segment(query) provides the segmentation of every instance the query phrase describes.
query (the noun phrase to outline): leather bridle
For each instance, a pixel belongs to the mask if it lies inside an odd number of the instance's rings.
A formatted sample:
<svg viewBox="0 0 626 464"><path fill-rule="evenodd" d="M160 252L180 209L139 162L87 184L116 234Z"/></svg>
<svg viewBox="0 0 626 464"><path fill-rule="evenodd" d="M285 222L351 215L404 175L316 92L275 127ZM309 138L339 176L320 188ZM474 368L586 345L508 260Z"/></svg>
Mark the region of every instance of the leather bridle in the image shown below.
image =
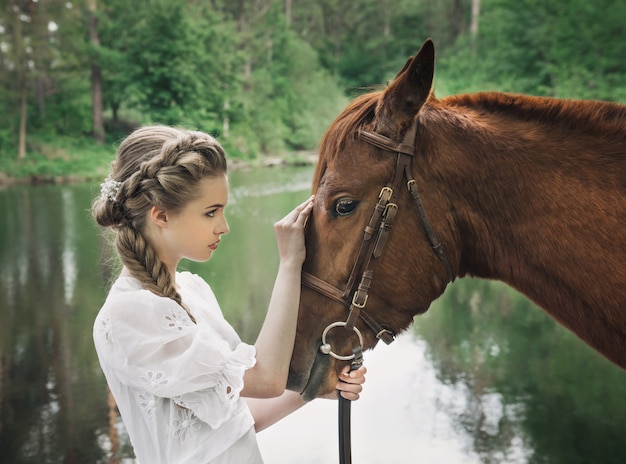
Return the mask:
<svg viewBox="0 0 626 464"><path fill-rule="evenodd" d="M350 360L350 370L358 369L363 363L362 351L363 347L362 335L355 325L359 316L375 334L377 339L381 339L388 345L395 339L394 331L380 324L366 312L365 307L367 302L369 289L373 278L372 259L377 259L382 255L398 210L397 199L402 181L406 178L406 185L416 205L430 243L446 270L449 283L455 280L455 274L427 217L416 183L411 174L410 167L414 155L417 126L417 119L399 144L380 134L359 129L357 133L358 138L386 152L397 153L396 170L390 182L382 188L371 216L365 228L362 242L347 283L343 291L323 280L306 272L302 272L302 284L348 307L349 313L346 322L336 322L329 324L323 332L320 351L339 360ZM351 464L350 401L339 395L339 450L340 464ZM330 344L326 342L326 335L331 329L342 326L356 333L359 339L359 344L353 348L351 355L343 356L334 353Z"/></svg>
<svg viewBox="0 0 626 464"><path fill-rule="evenodd" d="M406 177L406 185L416 205L431 246L446 270L449 282L454 282L455 274L431 225L424 208L416 183L411 173L410 166L414 155L417 130L417 119L407 131L400 144L380 134L359 129L357 135L359 139L385 151L398 154L395 172L390 182L382 188L371 216L364 229L362 242L344 291L307 272L302 272L302 284L329 298L334 300L349 308L349 313L346 321L332 324L327 329L339 325L356 332L362 338L355 326L356 320L360 317L363 321L375 334L377 338L389 344L394 340L395 334L391 329L382 325L369 315L365 309L373 274L372 259L377 259L382 255L398 210L397 199L402 181ZM321 350L326 354L330 354L337 359L346 360L353 359L354 355L342 356L336 355L324 341Z"/></svg>

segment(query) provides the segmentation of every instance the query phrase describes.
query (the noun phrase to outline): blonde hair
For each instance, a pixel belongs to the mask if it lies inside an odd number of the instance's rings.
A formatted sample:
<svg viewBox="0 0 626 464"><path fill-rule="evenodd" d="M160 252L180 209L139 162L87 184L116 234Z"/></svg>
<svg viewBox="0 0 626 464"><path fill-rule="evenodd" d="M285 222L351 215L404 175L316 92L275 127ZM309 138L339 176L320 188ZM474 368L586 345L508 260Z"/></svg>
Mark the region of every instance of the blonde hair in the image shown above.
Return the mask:
<svg viewBox="0 0 626 464"><path fill-rule="evenodd" d="M120 144L107 181L115 185L115 189L97 197L92 204L92 214L98 224L116 231L115 245L121 261L145 288L160 296L171 298L184 307L170 274L145 236L145 222L152 205L171 211L181 210L190 200L197 198L199 181L206 177L222 175L228 170L223 148L215 138L203 132L178 129L166 126L145 126L134 131Z"/></svg>

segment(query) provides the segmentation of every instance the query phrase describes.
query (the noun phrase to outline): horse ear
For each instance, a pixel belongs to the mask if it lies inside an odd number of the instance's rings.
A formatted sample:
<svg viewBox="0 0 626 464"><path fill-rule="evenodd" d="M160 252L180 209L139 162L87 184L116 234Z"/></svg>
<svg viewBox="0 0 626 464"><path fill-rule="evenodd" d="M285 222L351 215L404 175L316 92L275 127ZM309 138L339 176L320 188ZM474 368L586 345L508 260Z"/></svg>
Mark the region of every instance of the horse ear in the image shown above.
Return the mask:
<svg viewBox="0 0 626 464"><path fill-rule="evenodd" d="M404 127L406 123L412 121L431 94L434 73L435 55L434 44L431 39L427 39L424 43L415 57L409 59L386 90L378 106L377 117L386 119L389 124Z"/></svg>
<svg viewBox="0 0 626 464"><path fill-rule="evenodd" d="M394 78L394 80L398 79L401 74L402 74L408 69L414 58L412 55L411 57L409 57L402 68L396 75Z"/></svg>
<svg viewBox="0 0 626 464"><path fill-rule="evenodd" d="M413 62L409 72L413 84L416 88L420 102L419 106L420 108L430 95L434 76L435 58L434 42L430 38L425 41Z"/></svg>

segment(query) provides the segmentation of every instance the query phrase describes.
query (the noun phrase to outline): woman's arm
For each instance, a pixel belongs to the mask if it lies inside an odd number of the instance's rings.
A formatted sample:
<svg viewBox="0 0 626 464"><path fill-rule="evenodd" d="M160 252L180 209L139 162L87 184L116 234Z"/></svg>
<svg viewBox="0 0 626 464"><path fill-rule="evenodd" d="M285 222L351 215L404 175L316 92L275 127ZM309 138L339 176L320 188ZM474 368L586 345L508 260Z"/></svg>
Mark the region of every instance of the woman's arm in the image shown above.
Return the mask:
<svg viewBox="0 0 626 464"><path fill-rule="evenodd" d="M255 420L255 430L259 432L272 425L301 407L306 404L301 395L293 391L285 390L282 395L274 398L246 398L248 406ZM358 400L362 389L362 385L365 381L366 368L362 367L357 370L352 372L348 372L348 365L343 370L337 382L336 388L344 398L351 400ZM337 398L336 391L333 395L327 398Z"/></svg>
<svg viewBox="0 0 626 464"><path fill-rule="evenodd" d="M244 387L240 395L248 397L266 398L280 396L285 389L295 337L301 285L301 271L305 256L304 227L312 209L312 197L274 225L280 260L279 268L265 320L255 344L256 352L256 365L244 373Z"/></svg>
<svg viewBox="0 0 626 464"><path fill-rule="evenodd" d="M281 396L270 398L246 398L247 403L250 410L255 421L255 428L256 432L260 432L306 404L301 395L293 391L285 390Z"/></svg>

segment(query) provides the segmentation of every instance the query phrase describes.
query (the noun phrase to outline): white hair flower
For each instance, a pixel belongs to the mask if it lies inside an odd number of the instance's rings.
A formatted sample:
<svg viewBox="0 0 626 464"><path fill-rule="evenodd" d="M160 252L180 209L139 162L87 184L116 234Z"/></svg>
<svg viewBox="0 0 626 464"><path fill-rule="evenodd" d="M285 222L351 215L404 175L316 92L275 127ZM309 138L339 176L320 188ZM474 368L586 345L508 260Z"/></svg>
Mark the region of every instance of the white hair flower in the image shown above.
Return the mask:
<svg viewBox="0 0 626 464"><path fill-rule="evenodd" d="M108 177L100 185L101 188L100 192L100 196L113 202L115 201L121 186L121 182L116 181Z"/></svg>

